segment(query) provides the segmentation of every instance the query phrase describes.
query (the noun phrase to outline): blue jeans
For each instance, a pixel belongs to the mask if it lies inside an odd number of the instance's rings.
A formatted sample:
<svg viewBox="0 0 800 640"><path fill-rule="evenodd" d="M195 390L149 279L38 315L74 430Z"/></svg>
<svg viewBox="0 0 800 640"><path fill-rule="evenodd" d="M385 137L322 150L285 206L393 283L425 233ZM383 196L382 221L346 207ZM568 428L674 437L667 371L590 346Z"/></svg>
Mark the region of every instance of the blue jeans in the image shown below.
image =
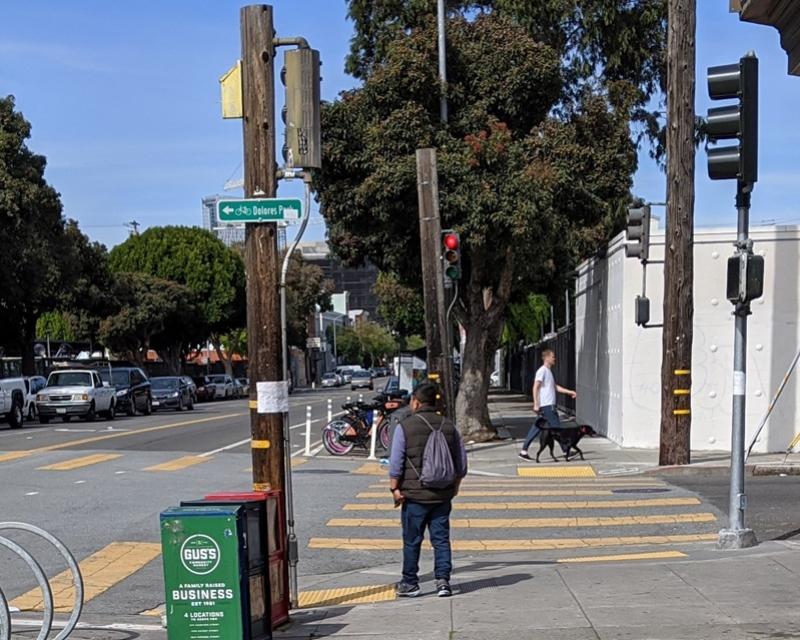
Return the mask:
<svg viewBox="0 0 800 640"><path fill-rule="evenodd" d="M412 585L418 585L419 556L426 526L429 531L430 540L434 550L434 572L435 578L449 581L452 569L449 517L452 509L452 501L430 504L405 501L402 506L401 516L403 539L403 559L402 576L403 582Z"/></svg>
<svg viewBox="0 0 800 640"><path fill-rule="evenodd" d="M543 420L547 422L547 428L555 429L561 426L559 417L556 408L552 405L540 407L540 417L535 419L528 433L522 449L525 452L539 434L541 430L539 421Z"/></svg>

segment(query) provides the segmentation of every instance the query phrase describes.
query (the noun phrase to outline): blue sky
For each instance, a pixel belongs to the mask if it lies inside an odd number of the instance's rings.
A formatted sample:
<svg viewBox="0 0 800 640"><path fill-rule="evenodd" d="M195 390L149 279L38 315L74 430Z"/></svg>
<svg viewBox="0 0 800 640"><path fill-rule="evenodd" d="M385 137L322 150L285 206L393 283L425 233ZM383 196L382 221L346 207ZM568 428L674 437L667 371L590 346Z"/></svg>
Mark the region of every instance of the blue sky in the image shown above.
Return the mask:
<svg viewBox="0 0 800 640"><path fill-rule="evenodd" d="M200 224L202 196L221 192L226 179L241 176L241 121L220 119L218 78L239 58L239 1L144 0L126 3L93 0L4 0L0 6L0 95L15 94L18 107L34 127L30 148L48 157L47 179L61 192L66 216L76 218L91 237L112 246L128 236L124 224L134 218L145 227L166 224ZM706 66L732 62L752 48L761 60L760 179L753 196L752 221L800 222L800 210L797 206L800 133L796 113L800 105L800 79L786 75L787 61L775 29L742 23L727 12L728 0L698 0L698 114L709 107L704 79ZM355 82L342 72L352 30L346 19L346 0L274 0L276 30L280 36L303 35L322 53L323 98L332 99ZM704 153L697 156L697 225L734 224L733 183L707 180ZM634 192L653 201L664 200L665 178L643 150ZM317 223L308 228L307 239L324 238L324 225ZM278 192L283 195L300 195L299 184L283 184Z"/></svg>

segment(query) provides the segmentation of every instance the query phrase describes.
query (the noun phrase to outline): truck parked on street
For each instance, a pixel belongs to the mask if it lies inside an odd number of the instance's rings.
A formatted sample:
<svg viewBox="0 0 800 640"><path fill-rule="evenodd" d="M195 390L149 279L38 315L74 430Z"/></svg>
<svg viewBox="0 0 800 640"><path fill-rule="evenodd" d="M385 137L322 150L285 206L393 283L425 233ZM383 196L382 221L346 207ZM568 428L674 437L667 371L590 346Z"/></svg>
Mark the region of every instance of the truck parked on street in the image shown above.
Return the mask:
<svg viewBox="0 0 800 640"><path fill-rule="evenodd" d="M4 418L12 429L23 427L26 388L23 378L7 378L5 379L0 379L0 418Z"/></svg>
<svg viewBox="0 0 800 640"><path fill-rule="evenodd" d="M112 421L116 414L115 388L104 384L96 371L85 369L69 369L51 372L46 385L37 395L36 400L40 423L47 424L52 418L59 417L65 422L69 422L72 417L79 417L88 422L94 421L98 414Z"/></svg>

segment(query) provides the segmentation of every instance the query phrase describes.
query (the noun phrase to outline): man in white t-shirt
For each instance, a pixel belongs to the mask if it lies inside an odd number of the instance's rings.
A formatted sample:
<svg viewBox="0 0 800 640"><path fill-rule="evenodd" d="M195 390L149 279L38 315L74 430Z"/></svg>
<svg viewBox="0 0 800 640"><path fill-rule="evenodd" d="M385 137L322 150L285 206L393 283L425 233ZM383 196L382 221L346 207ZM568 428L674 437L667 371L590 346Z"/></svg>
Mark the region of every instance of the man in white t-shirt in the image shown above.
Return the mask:
<svg viewBox="0 0 800 640"><path fill-rule="evenodd" d="M528 448L540 432L539 421L543 419L547 422L548 428L560 428L560 421L556 407L556 392L571 396L574 400L577 396L575 391L562 387L556 383L551 370L556 361L555 353L549 349L545 349L542 353L543 364L536 372L532 391L534 412L539 414L540 418L535 419L529 431L519 455L523 460L532 460L528 455Z"/></svg>

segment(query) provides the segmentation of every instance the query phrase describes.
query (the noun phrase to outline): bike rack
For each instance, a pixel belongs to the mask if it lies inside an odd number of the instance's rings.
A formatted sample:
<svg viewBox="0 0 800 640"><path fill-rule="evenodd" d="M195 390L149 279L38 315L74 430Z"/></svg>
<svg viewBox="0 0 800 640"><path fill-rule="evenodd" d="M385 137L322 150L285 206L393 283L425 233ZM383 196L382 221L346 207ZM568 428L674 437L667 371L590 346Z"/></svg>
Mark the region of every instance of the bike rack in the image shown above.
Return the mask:
<svg viewBox="0 0 800 640"><path fill-rule="evenodd" d="M0 532L9 530L24 531L44 539L54 547L64 559L73 576L74 594L73 609L64 627L53 640L64 640L71 634L77 624L83 608L84 589L82 576L78 565L73 555L59 539L42 529L29 524L16 522L0 522ZM32 555L17 543L0 535L0 546L11 551L24 560L33 573L42 592L44 608L42 625L36 640L46 640L51 631L54 617L54 603L50 584L40 565ZM0 640L11 640L12 621L8 601L0 588Z"/></svg>

